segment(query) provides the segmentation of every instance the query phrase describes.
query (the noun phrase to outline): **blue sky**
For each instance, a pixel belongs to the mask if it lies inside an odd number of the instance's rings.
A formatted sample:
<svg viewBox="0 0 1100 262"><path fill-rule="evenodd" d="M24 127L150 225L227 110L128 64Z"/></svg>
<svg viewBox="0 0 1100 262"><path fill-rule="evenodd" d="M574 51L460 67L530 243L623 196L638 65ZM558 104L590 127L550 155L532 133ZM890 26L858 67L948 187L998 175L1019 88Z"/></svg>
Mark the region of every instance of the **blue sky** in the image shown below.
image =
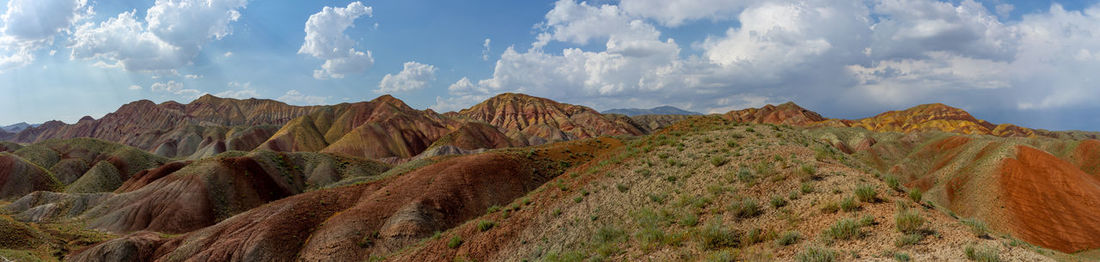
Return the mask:
<svg viewBox="0 0 1100 262"><path fill-rule="evenodd" d="M330 104L368 100L388 92L415 107L443 111L458 110L500 92L522 92L600 109L670 105L701 112L718 112L791 100L828 117L855 118L924 103L941 102L969 110L982 119L1040 128L1100 130L1099 106L1100 86L1093 75L1100 75L1100 10L1095 1L1020 1L764 0L480 1L389 1L139 0L107 1L75 0L9 0L0 5L0 124L62 120L70 123L87 114L97 118L137 99L187 102L204 93L241 98L253 97L279 99L292 104ZM319 28L308 34L311 23Z"/></svg>

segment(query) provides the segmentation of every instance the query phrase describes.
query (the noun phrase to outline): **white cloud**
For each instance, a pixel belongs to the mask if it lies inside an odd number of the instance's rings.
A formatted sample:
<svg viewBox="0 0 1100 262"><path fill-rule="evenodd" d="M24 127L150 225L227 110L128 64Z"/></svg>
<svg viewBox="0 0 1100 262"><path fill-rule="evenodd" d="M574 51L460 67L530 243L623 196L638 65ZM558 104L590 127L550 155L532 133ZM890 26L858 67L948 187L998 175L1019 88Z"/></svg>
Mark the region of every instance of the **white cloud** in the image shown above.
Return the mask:
<svg viewBox="0 0 1100 262"><path fill-rule="evenodd" d="M234 53L232 52L225 52L223 55L223 57L230 57L234 55Z"/></svg>
<svg viewBox="0 0 1100 262"><path fill-rule="evenodd" d="M488 61L490 56L491 39L490 38L486 38L483 43L482 58L483 61Z"/></svg>
<svg viewBox="0 0 1100 262"><path fill-rule="evenodd" d="M138 85L131 85L127 88L130 90L140 90L144 88Z"/></svg>
<svg viewBox="0 0 1100 262"><path fill-rule="evenodd" d="M35 60L34 52L49 45L58 34L72 27L78 21L93 14L91 8L87 5L86 0L12 0L7 3L6 10L0 17L3 26L0 30L0 72L28 65Z"/></svg>
<svg viewBox="0 0 1100 262"><path fill-rule="evenodd" d="M188 79L196 79L203 78L203 75L189 74L184 75L184 77Z"/></svg>
<svg viewBox="0 0 1100 262"><path fill-rule="evenodd" d="M254 98L260 97L256 89L251 86L251 82L240 83L241 82L234 82L236 81L227 83L228 90L215 94L215 96L227 98L243 99Z"/></svg>
<svg viewBox="0 0 1100 262"><path fill-rule="evenodd" d="M324 104L327 99L326 97L314 96L306 95L296 90L290 90L282 96L276 99L276 100L284 102L289 104L304 105L317 105Z"/></svg>
<svg viewBox="0 0 1100 262"><path fill-rule="evenodd" d="M372 16L372 7L364 6L360 1L350 3L347 7L324 7L321 11L310 16L305 25L305 40L297 53L312 56L316 58L326 60L321 69L314 71L314 77L318 79L335 78L342 78L346 75L364 72L372 66L374 61L370 51L363 52L355 49L356 42L343 33L348 28L354 26L354 21L363 16Z"/></svg>
<svg viewBox="0 0 1100 262"><path fill-rule="evenodd" d="M230 24L240 18L239 10L245 8L247 0L158 0L146 13L143 23L134 17L136 11L125 12L98 24L89 23L79 26L74 33L71 46L73 59L95 59L121 65L125 69L131 71L144 71L163 72L189 65L208 42L224 38L232 32Z"/></svg>
<svg viewBox="0 0 1100 262"><path fill-rule="evenodd" d="M876 58L882 59L918 57L929 51L946 51L961 55L1000 60L1010 60L1015 49L1014 33L1012 29L1002 23L980 3L969 0L963 1L957 5L933 0L880 0L873 7L875 14L886 15L875 25L871 55Z"/></svg>
<svg viewBox="0 0 1100 262"><path fill-rule="evenodd" d="M672 27L683 25L687 21L703 19L720 20L730 19L736 17L737 13L750 4L759 1L745 0L622 0L620 4L624 10L633 15L654 19L664 25Z"/></svg>
<svg viewBox="0 0 1100 262"><path fill-rule="evenodd" d="M390 74L386 74L380 82L377 92L382 93L386 93L403 92L421 89L428 86L428 82L434 80L437 69L431 65L423 64L413 61L405 63L402 71L395 75Z"/></svg>
<svg viewBox="0 0 1100 262"><path fill-rule="evenodd" d="M150 86L150 90L157 93L161 93L167 95L173 95L185 101L189 101L197 98L207 93L198 90L185 88L184 83L179 82L172 80L165 82L158 82L154 83Z"/></svg>

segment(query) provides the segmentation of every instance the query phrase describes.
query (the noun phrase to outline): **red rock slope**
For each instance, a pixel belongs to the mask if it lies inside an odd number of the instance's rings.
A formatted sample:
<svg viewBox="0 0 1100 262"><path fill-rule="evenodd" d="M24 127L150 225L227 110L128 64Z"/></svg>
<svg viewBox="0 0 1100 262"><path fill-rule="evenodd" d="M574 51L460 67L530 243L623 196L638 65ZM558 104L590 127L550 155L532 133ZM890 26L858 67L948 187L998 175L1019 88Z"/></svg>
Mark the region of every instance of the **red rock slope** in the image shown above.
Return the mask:
<svg viewBox="0 0 1100 262"><path fill-rule="evenodd" d="M614 115L604 115L588 107L559 103L549 99L513 93L504 93L489 99L470 108L459 111L453 115L466 119L485 122L505 130L509 136L519 140L526 140L531 144L539 144L549 141L559 141L594 137L604 135L640 135L646 132L628 118Z"/></svg>

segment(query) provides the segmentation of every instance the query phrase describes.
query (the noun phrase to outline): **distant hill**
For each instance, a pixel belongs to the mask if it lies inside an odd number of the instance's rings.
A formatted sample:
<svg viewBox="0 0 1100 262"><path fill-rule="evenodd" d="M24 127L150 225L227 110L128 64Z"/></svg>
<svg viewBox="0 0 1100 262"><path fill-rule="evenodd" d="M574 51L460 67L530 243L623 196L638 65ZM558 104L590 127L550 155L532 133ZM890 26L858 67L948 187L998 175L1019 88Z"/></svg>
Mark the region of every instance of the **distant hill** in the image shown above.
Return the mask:
<svg viewBox="0 0 1100 262"><path fill-rule="evenodd" d="M635 108L625 109L613 109L602 112L604 114L620 114L629 116L646 115L703 115L701 113L690 111L685 110L670 106L662 106L649 109L639 109Z"/></svg>
<svg viewBox="0 0 1100 262"><path fill-rule="evenodd" d="M35 127L39 126L41 124L29 124L25 122L0 127L0 129L1 129L10 133L17 133L28 128Z"/></svg>

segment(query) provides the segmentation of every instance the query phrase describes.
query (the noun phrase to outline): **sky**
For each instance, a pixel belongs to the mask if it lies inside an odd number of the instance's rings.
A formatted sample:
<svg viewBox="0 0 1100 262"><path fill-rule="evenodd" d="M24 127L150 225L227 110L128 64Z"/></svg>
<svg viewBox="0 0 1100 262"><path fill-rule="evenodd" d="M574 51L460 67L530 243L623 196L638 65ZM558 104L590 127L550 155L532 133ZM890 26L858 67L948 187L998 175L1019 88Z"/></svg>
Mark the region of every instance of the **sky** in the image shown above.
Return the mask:
<svg viewBox="0 0 1100 262"><path fill-rule="evenodd" d="M468 1L388 0L358 1L188 0L0 0L0 125L60 120L71 123L86 115L99 118L122 105L137 100L188 102L206 93L224 97L274 99L297 105L318 105L365 101L388 93L417 108L444 111L460 110L502 92L519 92L602 110L670 105L708 114L791 101L832 118L859 118L927 103L942 103L961 108L984 120L1055 130L1100 130L1100 42L1100 5L1097 1L775 0L648 0L540 1L490 0Z"/></svg>

